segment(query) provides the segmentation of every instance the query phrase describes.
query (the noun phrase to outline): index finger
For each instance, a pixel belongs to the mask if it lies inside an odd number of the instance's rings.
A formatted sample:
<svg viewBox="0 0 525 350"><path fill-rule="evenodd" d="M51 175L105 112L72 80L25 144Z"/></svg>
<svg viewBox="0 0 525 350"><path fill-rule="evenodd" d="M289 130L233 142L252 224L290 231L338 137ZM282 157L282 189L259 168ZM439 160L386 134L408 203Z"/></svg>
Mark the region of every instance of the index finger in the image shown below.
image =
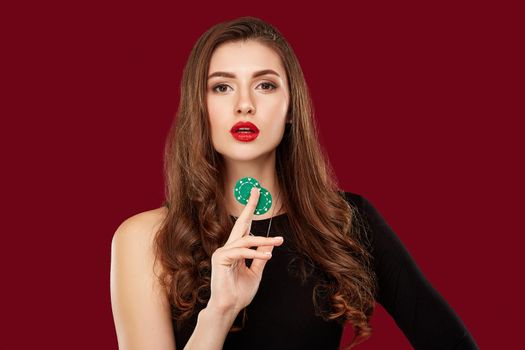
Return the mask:
<svg viewBox="0 0 525 350"><path fill-rule="evenodd" d="M250 192L250 197L248 198L248 202L238 218L235 223L229 238L226 244L244 236L247 231L248 233L251 227L251 223L260 195L260 189L254 186Z"/></svg>

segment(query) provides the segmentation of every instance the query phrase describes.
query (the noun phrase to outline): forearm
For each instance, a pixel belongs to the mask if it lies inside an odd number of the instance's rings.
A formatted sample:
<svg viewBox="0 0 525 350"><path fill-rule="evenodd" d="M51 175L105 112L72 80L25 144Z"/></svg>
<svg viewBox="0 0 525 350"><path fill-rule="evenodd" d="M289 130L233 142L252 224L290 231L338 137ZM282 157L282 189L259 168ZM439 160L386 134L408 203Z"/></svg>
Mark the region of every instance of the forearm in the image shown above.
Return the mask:
<svg viewBox="0 0 525 350"><path fill-rule="evenodd" d="M236 317L236 313L230 312L230 313L218 311L215 309L208 306L199 312L196 326L184 349L185 350L218 350L222 349L226 337Z"/></svg>

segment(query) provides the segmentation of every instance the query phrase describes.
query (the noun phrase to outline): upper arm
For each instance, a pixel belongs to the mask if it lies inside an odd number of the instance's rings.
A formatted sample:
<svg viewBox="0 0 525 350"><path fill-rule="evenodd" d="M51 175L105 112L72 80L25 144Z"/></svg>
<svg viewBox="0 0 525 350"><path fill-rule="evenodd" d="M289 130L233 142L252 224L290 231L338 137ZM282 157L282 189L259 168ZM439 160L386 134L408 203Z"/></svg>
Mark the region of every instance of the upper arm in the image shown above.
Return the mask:
<svg viewBox="0 0 525 350"><path fill-rule="evenodd" d="M157 209L135 215L124 221L118 228L114 234L111 245L111 263L110 280L111 302L118 342L120 350L144 350L148 349L175 350L175 337L173 332L170 305L166 294L157 281L154 271L153 240L155 234L159 227L161 217Z"/></svg>
<svg viewBox="0 0 525 350"><path fill-rule="evenodd" d="M374 268L378 282L378 291L377 300L391 316L410 342L416 349L427 348L453 348L462 338L464 342L458 349L475 349L476 346L465 326L455 312L441 295L432 285L423 273L404 244L379 211L364 197L359 195L352 197L363 215L368 225L367 232L372 243L371 249L374 261Z"/></svg>

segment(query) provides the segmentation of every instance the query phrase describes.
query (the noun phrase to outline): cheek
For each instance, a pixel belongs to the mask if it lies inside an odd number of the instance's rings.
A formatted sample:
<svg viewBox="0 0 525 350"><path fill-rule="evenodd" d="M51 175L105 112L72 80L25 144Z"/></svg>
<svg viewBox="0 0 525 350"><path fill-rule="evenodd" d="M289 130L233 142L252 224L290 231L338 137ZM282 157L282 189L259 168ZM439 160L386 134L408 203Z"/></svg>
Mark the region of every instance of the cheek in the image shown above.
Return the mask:
<svg viewBox="0 0 525 350"><path fill-rule="evenodd" d="M285 103L280 102L268 106L268 109L265 114L268 118L269 123L268 127L272 129L275 134L279 134L279 133L284 126L286 121L286 117L287 107Z"/></svg>
<svg viewBox="0 0 525 350"><path fill-rule="evenodd" d="M212 133L214 133L217 129L223 122L220 117L224 115L224 112L221 110L224 108L223 104L219 103L217 99L211 98L207 98L206 103L207 101L207 105L208 115L209 119Z"/></svg>
<svg viewBox="0 0 525 350"><path fill-rule="evenodd" d="M282 94L283 95L275 96L277 98L268 99L264 101L264 106L265 110L276 118L280 118L286 114L288 108L286 95Z"/></svg>

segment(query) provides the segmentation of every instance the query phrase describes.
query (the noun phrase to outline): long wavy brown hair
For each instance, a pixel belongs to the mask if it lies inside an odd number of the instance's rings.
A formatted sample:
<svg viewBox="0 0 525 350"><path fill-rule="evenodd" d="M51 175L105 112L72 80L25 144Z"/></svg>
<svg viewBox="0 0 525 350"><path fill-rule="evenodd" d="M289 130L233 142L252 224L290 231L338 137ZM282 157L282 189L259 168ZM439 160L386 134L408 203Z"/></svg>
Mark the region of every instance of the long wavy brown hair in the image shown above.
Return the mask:
<svg viewBox="0 0 525 350"><path fill-rule="evenodd" d="M287 124L283 138L276 150L276 170L284 209L288 215L296 248L299 253L314 262L326 276L315 285L312 299L317 313L325 320L335 320L343 324L350 323L355 331L349 349L371 336L370 320L375 306L376 278L372 266L372 258L368 249L364 221L359 218L356 208L344 199L326 155L318 141L318 131L314 121L313 108L307 85L297 58L292 49L278 30L263 20L253 17L243 17L217 24L205 32L194 45L184 68L180 89L180 103L165 145L164 168L167 214L155 238L155 259L162 265L159 281L166 288L176 320L180 321L192 315L198 302L205 306L210 297L211 257L215 250L225 244L234 224L224 206L225 200L222 156L213 148L206 104L206 79L212 54L219 45L227 42L254 40L274 49L282 60L288 79L291 99L288 112L293 124ZM332 306L327 310L320 310L321 297ZM301 274L306 275L304 264L298 264Z"/></svg>

